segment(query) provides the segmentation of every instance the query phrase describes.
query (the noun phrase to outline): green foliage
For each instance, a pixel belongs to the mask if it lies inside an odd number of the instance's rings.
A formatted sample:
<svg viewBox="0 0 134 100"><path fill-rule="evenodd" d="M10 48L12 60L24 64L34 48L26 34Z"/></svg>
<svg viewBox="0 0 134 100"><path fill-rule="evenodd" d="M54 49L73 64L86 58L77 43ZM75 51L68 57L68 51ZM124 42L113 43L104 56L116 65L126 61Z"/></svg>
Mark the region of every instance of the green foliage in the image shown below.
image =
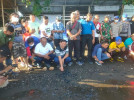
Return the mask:
<svg viewBox="0 0 134 100"><path fill-rule="evenodd" d="M126 5L130 5L130 4L134 5L134 0L123 0L123 4Z"/></svg>
<svg viewBox="0 0 134 100"><path fill-rule="evenodd" d="M50 10L49 6L51 1L52 0L21 0L22 2L22 3L26 4L26 8L27 7L31 5L31 2L33 2L33 6L32 4L33 9L32 13L38 17L40 16L44 9L46 12L46 10ZM42 3L43 3L43 4L42 5Z"/></svg>

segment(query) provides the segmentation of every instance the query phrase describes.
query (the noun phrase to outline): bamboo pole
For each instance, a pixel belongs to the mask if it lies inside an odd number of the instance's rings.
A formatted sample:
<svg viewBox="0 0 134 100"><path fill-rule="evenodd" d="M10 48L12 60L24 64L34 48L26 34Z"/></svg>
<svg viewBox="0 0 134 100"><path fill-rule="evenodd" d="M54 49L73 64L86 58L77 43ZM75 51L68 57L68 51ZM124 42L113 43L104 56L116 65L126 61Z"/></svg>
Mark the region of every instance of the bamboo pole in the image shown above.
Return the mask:
<svg viewBox="0 0 134 100"><path fill-rule="evenodd" d="M2 13L3 26L3 28L5 24L4 15L3 2L3 0L1 0Z"/></svg>

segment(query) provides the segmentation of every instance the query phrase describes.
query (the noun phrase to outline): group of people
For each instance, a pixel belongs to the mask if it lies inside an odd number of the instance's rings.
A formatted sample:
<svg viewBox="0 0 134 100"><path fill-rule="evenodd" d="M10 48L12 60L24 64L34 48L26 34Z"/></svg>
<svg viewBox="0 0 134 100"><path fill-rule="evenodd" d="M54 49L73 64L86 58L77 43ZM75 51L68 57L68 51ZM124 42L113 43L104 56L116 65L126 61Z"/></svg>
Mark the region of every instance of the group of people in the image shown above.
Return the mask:
<svg viewBox="0 0 134 100"><path fill-rule="evenodd" d="M86 16L86 19L80 19L80 13L77 9L77 11L71 13L70 17L70 21L66 22L66 27L63 25L61 16L57 16L55 23L49 23L49 19L48 16L43 16L43 21L41 25L35 20L36 16L32 14L29 16L30 20L25 19L21 19L21 23L17 13L12 13L10 16L10 22L6 24L2 31L0 31L0 74L8 72L12 73L12 69L15 69L15 71L19 71L19 66L25 67L29 70L32 70L33 66L37 66L38 68L42 68L45 70L49 69L50 70L54 70L53 63L60 69L60 71L64 71L64 66L72 66L73 62L81 66L87 61L89 64L93 64L94 60L97 65L101 65L105 62L102 61L108 59L112 62L116 59L121 62L124 62L124 58L125 60L129 54L130 48L132 49L134 38L134 15L130 23L127 19L127 15L123 15L121 19L117 16L114 16L114 20L111 21L109 16L105 16L104 20L101 24L99 21L99 15L95 15L94 17L89 12ZM0 85L7 80L7 76L0 76L3 81L0 81ZM86 61L85 55L85 49L87 46L88 56ZM63 39L63 34L67 34L68 40ZM6 68L3 63L5 61ZM94 18L92 22L92 17ZM13 62L15 67L13 67Z"/></svg>

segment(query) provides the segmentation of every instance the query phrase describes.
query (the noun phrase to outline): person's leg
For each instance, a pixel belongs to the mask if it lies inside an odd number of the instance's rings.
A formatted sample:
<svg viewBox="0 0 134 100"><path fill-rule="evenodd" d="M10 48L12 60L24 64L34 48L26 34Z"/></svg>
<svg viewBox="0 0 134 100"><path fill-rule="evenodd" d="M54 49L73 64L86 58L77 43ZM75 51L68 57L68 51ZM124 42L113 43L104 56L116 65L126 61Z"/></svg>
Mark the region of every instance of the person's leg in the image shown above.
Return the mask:
<svg viewBox="0 0 134 100"><path fill-rule="evenodd" d="M6 58L6 65L8 66L12 65L12 62L11 57L7 57L9 58Z"/></svg>
<svg viewBox="0 0 134 100"><path fill-rule="evenodd" d="M59 59L60 58L56 57L55 56L54 61L56 64L57 65L59 65Z"/></svg>
<svg viewBox="0 0 134 100"><path fill-rule="evenodd" d="M82 35L84 36L81 36L81 51L82 59L84 59L85 48L87 39L86 40L86 36Z"/></svg>
<svg viewBox="0 0 134 100"><path fill-rule="evenodd" d="M65 64L69 64L67 63L71 62L71 58L69 57L67 57L64 61Z"/></svg>
<svg viewBox="0 0 134 100"><path fill-rule="evenodd" d="M90 35L87 42L88 50L88 58L89 62L92 62L92 45L93 47L92 41L93 37L92 39L92 35Z"/></svg>
<svg viewBox="0 0 134 100"><path fill-rule="evenodd" d="M101 57L101 61L108 59L110 58L104 53L102 53Z"/></svg>
<svg viewBox="0 0 134 100"><path fill-rule="evenodd" d="M99 61L102 61L102 48L99 48L97 51L97 57Z"/></svg>
<svg viewBox="0 0 134 100"><path fill-rule="evenodd" d="M35 59L35 62L33 62L37 65L42 66L42 64L43 58L37 56L33 59Z"/></svg>
<svg viewBox="0 0 134 100"><path fill-rule="evenodd" d="M78 62L80 59L80 40L74 40L74 52L75 50L74 55L76 55L76 58Z"/></svg>
<svg viewBox="0 0 134 100"><path fill-rule="evenodd" d="M73 46L73 40L69 40L68 43L69 51L69 55L72 59L72 52L74 47Z"/></svg>

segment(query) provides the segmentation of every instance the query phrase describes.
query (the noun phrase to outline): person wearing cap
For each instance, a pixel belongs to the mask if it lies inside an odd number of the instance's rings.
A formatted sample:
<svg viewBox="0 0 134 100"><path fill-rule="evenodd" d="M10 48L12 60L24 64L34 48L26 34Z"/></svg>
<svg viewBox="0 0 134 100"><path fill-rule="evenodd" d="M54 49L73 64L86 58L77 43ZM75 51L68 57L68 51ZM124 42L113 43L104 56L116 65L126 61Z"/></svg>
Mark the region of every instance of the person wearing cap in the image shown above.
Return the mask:
<svg viewBox="0 0 134 100"><path fill-rule="evenodd" d="M4 30L0 31L0 49L5 46L7 46L7 49L8 47L10 51L8 52L11 52L13 44L14 36L14 28L11 26L7 24L6 24L3 29ZM12 56L6 58L6 64L7 66L12 65L12 62L11 57Z"/></svg>
<svg viewBox="0 0 134 100"><path fill-rule="evenodd" d="M111 23L111 30L113 34L113 38L112 42L116 41L115 40L115 37L118 37L122 29L122 26L120 22L119 21L119 16L114 16L114 22Z"/></svg>
<svg viewBox="0 0 134 100"><path fill-rule="evenodd" d="M122 17L121 26L122 24L122 29L119 36L123 37L122 38L122 41L124 41L129 37L131 36L131 31L130 24L127 19L127 14L124 14Z"/></svg>
<svg viewBox="0 0 134 100"><path fill-rule="evenodd" d="M48 43L54 48L53 40L53 36L52 32L53 28L52 24L50 23L49 22L48 16L43 16L43 22L40 26L40 33L41 31L40 37L46 37Z"/></svg>
<svg viewBox="0 0 134 100"><path fill-rule="evenodd" d="M111 30L111 26L109 22L109 16L105 16L104 20L104 24L103 22L101 26L102 30L102 38L101 36L102 41L108 41L110 44L111 40L112 38L113 40L113 35Z"/></svg>
<svg viewBox="0 0 134 100"><path fill-rule="evenodd" d="M65 28L64 30L64 26L62 22L61 21L61 16L57 16L56 18L56 22L53 23L53 31L52 31L54 38L54 43L55 47L58 47L61 39L63 39L63 35Z"/></svg>
<svg viewBox="0 0 134 100"><path fill-rule="evenodd" d="M115 57L117 58L117 61L124 62L124 59L121 57L124 57L125 51L125 47L124 42L123 42L121 37L119 36L115 38L115 42L112 42L109 46L109 51L111 54L112 58L110 60L112 63Z"/></svg>
<svg viewBox="0 0 134 100"><path fill-rule="evenodd" d="M131 24L130 22L131 28L131 34L134 34L134 14L131 19Z"/></svg>
<svg viewBox="0 0 134 100"><path fill-rule="evenodd" d="M54 49L52 47L48 42L47 44L47 38L45 37L41 37L40 39L40 43L37 44L34 51L36 57L35 58L35 62L34 62L37 66L38 68L42 68L42 66L44 70L47 70L47 68L50 70L54 70L54 67L51 66L52 61L55 57L56 56L52 53L54 53ZM46 66L47 67L45 67L44 66L42 62L44 62Z"/></svg>
<svg viewBox="0 0 134 100"><path fill-rule="evenodd" d="M72 62L71 64L71 58L69 56L69 52L67 44L67 41L65 40L61 40L58 47L57 47L55 51L56 57L54 59L55 62L58 66L58 68L60 64L60 69L59 67L60 71L64 71L64 66L65 64L69 66L71 66Z"/></svg>

